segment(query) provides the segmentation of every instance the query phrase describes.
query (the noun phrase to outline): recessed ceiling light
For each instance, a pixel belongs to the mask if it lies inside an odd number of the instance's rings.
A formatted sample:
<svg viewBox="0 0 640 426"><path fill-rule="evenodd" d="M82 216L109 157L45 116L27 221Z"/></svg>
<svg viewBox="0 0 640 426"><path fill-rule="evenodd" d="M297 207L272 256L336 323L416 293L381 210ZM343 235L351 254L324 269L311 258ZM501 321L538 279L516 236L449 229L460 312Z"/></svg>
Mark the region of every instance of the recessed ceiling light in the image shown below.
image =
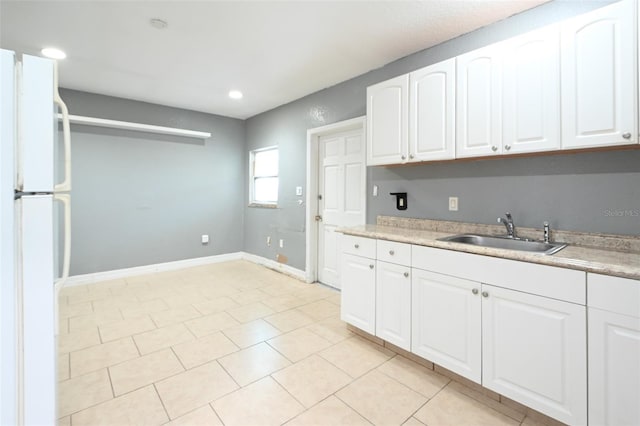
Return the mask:
<svg viewBox="0 0 640 426"><path fill-rule="evenodd" d="M66 53L59 49L51 47L47 48L43 48L41 51L42 55L48 58L53 59L65 59L66 57Z"/></svg>
<svg viewBox="0 0 640 426"><path fill-rule="evenodd" d="M165 29L168 25L167 21L157 18L152 18L154 19L150 19L150 23L154 28L159 29Z"/></svg>
<svg viewBox="0 0 640 426"><path fill-rule="evenodd" d="M240 99L243 97L243 93L241 91L237 90L231 90L228 94L229 97L233 99Z"/></svg>

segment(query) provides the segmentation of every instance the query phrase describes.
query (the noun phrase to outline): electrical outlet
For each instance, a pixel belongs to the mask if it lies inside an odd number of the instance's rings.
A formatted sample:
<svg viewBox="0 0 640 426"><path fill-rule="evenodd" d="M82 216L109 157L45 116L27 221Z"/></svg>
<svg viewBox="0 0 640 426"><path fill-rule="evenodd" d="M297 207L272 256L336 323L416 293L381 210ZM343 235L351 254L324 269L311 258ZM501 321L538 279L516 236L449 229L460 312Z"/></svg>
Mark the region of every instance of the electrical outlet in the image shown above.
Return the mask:
<svg viewBox="0 0 640 426"><path fill-rule="evenodd" d="M285 240L281 239L279 241L279 246L280 248L284 248L284 241Z"/></svg>
<svg viewBox="0 0 640 426"><path fill-rule="evenodd" d="M271 236L267 236L266 243L269 248L271 245Z"/></svg>
<svg viewBox="0 0 640 426"><path fill-rule="evenodd" d="M208 244L209 242L209 235L205 234L204 233L201 237L201 243L204 244Z"/></svg>
<svg viewBox="0 0 640 426"><path fill-rule="evenodd" d="M449 211L458 211L458 197L449 197Z"/></svg>

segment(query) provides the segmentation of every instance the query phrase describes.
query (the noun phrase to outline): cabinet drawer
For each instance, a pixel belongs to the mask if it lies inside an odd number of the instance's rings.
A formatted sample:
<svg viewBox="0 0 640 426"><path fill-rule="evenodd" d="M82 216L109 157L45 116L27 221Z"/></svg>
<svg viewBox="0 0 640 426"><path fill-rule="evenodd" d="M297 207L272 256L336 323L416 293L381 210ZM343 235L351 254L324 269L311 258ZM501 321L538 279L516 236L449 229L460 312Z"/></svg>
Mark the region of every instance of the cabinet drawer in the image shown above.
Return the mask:
<svg viewBox="0 0 640 426"><path fill-rule="evenodd" d="M591 273L587 273L587 303L589 307L593 307L629 316L640 317L640 280L629 279Z"/></svg>
<svg viewBox="0 0 640 426"><path fill-rule="evenodd" d="M353 254L359 256L367 257L375 260L376 254L376 240L368 238L354 236L348 235L343 235L342 242L342 249L343 253Z"/></svg>
<svg viewBox="0 0 640 426"><path fill-rule="evenodd" d="M377 240L377 259L387 262L407 266L411 266L411 245L403 243L381 240Z"/></svg>
<svg viewBox="0 0 640 426"><path fill-rule="evenodd" d="M586 272L550 266L455 251L422 246L412 246L412 266L421 269L431 271L488 284L583 305L586 304Z"/></svg>

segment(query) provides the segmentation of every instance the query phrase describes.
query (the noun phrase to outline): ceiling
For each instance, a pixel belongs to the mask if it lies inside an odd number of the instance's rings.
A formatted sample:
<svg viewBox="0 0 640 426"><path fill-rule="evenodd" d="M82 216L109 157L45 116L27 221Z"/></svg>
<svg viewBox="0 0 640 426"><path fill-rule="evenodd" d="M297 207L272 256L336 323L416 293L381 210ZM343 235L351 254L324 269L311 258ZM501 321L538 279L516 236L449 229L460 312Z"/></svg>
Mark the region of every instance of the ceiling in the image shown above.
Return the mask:
<svg viewBox="0 0 640 426"><path fill-rule="evenodd" d="M533 7L549 0L439 0L405 1L330 0L314 1L297 0L281 1L114 1L16 1L0 0L0 47L36 55L44 46L57 46L68 54L60 63L60 82L63 87L240 118L247 118L382 66L397 59ZM168 26L160 31L149 24L152 17L168 21ZM227 95L230 89L239 89L245 94L242 100L232 100Z"/></svg>

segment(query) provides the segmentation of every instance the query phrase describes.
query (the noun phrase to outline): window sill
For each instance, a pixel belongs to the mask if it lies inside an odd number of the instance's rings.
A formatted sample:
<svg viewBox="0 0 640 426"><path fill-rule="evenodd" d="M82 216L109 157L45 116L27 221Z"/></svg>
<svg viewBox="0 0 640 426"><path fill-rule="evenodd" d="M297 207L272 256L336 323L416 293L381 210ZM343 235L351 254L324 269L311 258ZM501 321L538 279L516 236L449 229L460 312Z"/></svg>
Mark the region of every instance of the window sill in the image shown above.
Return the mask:
<svg viewBox="0 0 640 426"><path fill-rule="evenodd" d="M277 209L277 204L257 203L250 203L248 206L248 207L253 208L262 208L273 209Z"/></svg>

